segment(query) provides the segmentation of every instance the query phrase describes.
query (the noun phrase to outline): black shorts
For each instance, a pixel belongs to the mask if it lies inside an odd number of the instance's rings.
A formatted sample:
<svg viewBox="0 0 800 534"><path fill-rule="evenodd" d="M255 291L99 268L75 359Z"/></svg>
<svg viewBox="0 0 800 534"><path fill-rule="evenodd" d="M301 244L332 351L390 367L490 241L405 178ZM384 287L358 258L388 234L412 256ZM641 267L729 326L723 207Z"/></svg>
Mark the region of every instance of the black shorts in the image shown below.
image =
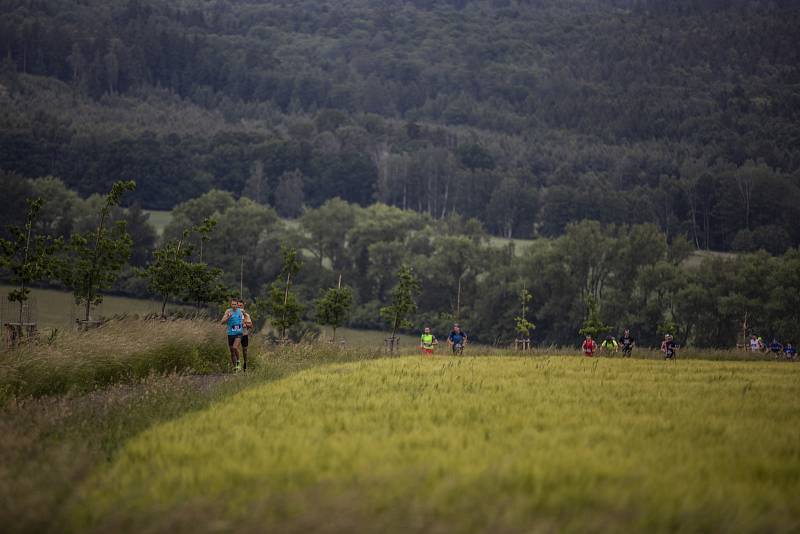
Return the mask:
<svg viewBox="0 0 800 534"><path fill-rule="evenodd" d="M241 338L241 343L242 347L248 347L249 340L249 336L247 335L242 335Z"/></svg>
<svg viewBox="0 0 800 534"><path fill-rule="evenodd" d="M236 339L239 338L241 339L243 335L239 334L237 335L228 335L228 343L229 347L232 347L233 346Z"/></svg>

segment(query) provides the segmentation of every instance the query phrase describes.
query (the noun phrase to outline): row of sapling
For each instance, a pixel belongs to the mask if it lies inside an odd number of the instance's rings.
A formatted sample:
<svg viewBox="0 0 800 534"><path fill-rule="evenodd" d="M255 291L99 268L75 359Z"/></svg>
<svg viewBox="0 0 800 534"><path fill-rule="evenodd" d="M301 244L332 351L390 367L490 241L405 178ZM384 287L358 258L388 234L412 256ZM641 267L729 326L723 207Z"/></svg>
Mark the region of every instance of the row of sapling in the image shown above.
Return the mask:
<svg viewBox="0 0 800 534"><path fill-rule="evenodd" d="M17 287L8 294L9 301L19 303L18 324L6 326L15 331L12 338L21 334L24 307L29 297L30 285L43 281L58 280L73 291L77 305L85 305L83 319L78 322L84 326L90 323L91 308L102 301L101 292L111 287L116 280L122 267L127 264L131 251L132 241L126 230L124 221L111 222L112 209L119 205L124 193L135 189L135 181L121 181L114 183L99 212L97 228L85 233L73 233L66 244L63 238L33 233L43 202L41 198L29 200L25 227L9 227L12 240L2 240L2 265L11 275L11 282ZM35 331L35 325L31 325L30 332Z"/></svg>

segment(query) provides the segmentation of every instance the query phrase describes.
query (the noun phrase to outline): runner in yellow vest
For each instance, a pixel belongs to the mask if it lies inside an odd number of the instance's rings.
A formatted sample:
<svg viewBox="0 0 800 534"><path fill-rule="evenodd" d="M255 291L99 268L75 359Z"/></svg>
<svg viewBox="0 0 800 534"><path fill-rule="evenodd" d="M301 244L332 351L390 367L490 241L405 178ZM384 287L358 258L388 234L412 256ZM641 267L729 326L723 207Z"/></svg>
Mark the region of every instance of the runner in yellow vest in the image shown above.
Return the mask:
<svg viewBox="0 0 800 534"><path fill-rule="evenodd" d="M425 327L420 339L420 347L424 355L433 355L434 351L434 346L438 344L438 340L431 334L431 330L429 327Z"/></svg>

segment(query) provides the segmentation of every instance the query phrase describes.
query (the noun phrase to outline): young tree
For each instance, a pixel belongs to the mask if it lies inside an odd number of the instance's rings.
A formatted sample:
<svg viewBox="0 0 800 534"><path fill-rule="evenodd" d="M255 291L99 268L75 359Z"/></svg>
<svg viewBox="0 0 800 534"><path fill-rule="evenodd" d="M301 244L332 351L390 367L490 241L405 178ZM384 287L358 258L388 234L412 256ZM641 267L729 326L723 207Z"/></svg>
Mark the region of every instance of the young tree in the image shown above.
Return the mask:
<svg viewBox="0 0 800 534"><path fill-rule="evenodd" d="M527 340L530 336L530 331L536 328L535 324L527 320L527 314L529 309L529 305L533 298L532 294L524 287L519 293L521 308L521 312L520 316L515 317L515 324L517 333L519 339Z"/></svg>
<svg viewBox="0 0 800 534"><path fill-rule="evenodd" d="M187 281L182 293L183 298L188 302L193 303L198 309L205 304L224 301L232 293L219 281L223 271L218 268L209 266L205 263L201 262L190 262L187 266Z"/></svg>
<svg viewBox="0 0 800 534"><path fill-rule="evenodd" d="M188 260L193 250L185 243L191 232L187 229L179 240L167 242L153 253L153 261L144 269L139 272L140 276L148 281L148 289L162 296L161 319L166 317L165 311L167 303L170 297L180 294L189 284L189 272L190 264Z"/></svg>
<svg viewBox="0 0 800 534"><path fill-rule="evenodd" d="M329 289L316 301L316 310L317 322L321 325L331 326L333 331L332 340L336 341L336 329L344 324L351 308L353 299L352 290L348 287L342 287L340 277L339 287Z"/></svg>
<svg viewBox="0 0 800 534"><path fill-rule="evenodd" d="M113 207L118 206L124 193L135 190L136 185L134 181L118 181L113 184L100 211L97 228L92 232L73 234L68 247L70 254L63 266L62 278L66 285L72 288L77 304L85 304L84 325L89 323L91 307L103 301L99 292L111 286L116 281L119 271L127 262L131 251L132 241L126 230L125 221L117 221L108 228Z"/></svg>
<svg viewBox="0 0 800 534"><path fill-rule="evenodd" d="M295 294L291 293L292 277L297 274L303 263L297 257L297 250L292 247L283 247L281 253L283 262L281 277L272 284L268 293L265 305L272 326L278 329L281 339L285 339L287 330L300 321L304 307L299 302Z"/></svg>
<svg viewBox="0 0 800 534"><path fill-rule="evenodd" d="M186 300L195 304L198 309L204 304L226 300L230 292L220 281L223 271L219 268L210 266L203 261L204 250L211 237L211 233L218 223L214 218L206 218L202 223L192 229L200 236L198 261L189 263L187 267L187 281L183 295Z"/></svg>
<svg viewBox="0 0 800 534"><path fill-rule="evenodd" d="M611 327L604 324L600 318L597 302L593 296L589 295L587 298L587 315L579 332L582 335L591 335L593 339L597 339L598 335L604 332L610 331Z"/></svg>
<svg viewBox="0 0 800 534"><path fill-rule="evenodd" d="M18 287L10 292L7 297L10 302L17 302L19 307L18 320L20 327L23 322L24 303L29 299L30 285L51 275L54 267L54 255L62 244L61 238L55 239L46 235L36 234L33 230L44 201L39 197L27 200L27 211L25 224L22 228L11 226L7 228L12 239L0 239L0 249L2 253L0 260L0 266L9 271L12 284Z"/></svg>
<svg viewBox="0 0 800 534"><path fill-rule="evenodd" d="M397 272L398 284L393 290L391 295L392 303L390 306L381 308L380 313L384 320L388 322L392 330L391 341L390 349L394 351L394 342L398 329L412 326L407 318L417 310L416 298L421 292L421 285L411 268L407 266L401 266Z"/></svg>

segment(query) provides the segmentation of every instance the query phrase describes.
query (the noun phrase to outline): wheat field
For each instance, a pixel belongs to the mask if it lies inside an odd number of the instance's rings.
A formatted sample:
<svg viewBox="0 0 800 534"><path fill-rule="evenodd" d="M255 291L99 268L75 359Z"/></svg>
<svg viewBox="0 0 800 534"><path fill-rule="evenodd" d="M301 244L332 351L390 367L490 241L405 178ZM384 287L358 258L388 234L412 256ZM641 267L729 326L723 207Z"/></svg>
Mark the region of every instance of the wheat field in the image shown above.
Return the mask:
<svg viewBox="0 0 800 534"><path fill-rule="evenodd" d="M702 531L731 532L797 531L800 521L800 367L775 363L588 359L565 356L540 357L424 358L417 356L321 366L248 389L195 413L155 426L128 442L111 463L89 476L72 501L69 516L75 529L100 531L243 532L376 532Z"/></svg>

